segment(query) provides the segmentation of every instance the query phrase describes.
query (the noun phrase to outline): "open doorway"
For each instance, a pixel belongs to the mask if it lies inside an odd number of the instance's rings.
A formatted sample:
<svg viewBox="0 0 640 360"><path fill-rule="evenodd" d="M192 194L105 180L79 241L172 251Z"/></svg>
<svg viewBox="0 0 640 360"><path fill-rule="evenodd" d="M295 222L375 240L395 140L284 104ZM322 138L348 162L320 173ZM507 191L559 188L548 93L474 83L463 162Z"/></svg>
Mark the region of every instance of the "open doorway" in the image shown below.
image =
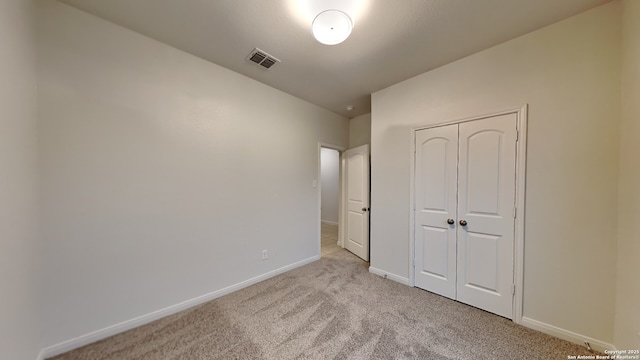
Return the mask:
<svg viewBox="0 0 640 360"><path fill-rule="evenodd" d="M364 260L369 262L369 212L370 188L369 183L370 175L369 170L370 166L369 145L365 144L348 150L335 146L318 143L318 175L319 181L314 180L314 187L319 187L318 195L319 247L321 257L345 249Z"/></svg>
<svg viewBox="0 0 640 360"><path fill-rule="evenodd" d="M339 151L331 148L321 147L320 160L320 217L321 221L320 225L321 239L321 257L331 254L342 249L338 244L339 238L340 198L340 155Z"/></svg>

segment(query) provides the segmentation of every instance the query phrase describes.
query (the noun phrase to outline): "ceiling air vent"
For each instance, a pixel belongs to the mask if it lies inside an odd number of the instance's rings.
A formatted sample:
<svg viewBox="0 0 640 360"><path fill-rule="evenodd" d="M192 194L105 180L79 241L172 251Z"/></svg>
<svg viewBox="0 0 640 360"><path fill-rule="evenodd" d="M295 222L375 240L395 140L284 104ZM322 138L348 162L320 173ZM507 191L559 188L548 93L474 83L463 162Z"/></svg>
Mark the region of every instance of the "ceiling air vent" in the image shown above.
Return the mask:
<svg viewBox="0 0 640 360"><path fill-rule="evenodd" d="M261 67L265 69L270 69L274 65L281 61L267 53L255 47L247 57L247 60L257 64Z"/></svg>

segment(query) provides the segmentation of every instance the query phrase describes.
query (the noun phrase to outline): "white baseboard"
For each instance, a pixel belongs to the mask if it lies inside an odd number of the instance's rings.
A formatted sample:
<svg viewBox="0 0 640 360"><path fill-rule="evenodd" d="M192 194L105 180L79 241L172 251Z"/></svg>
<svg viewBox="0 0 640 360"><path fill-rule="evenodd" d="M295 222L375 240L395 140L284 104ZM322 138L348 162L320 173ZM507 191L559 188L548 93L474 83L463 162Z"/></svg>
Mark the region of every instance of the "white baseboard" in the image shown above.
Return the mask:
<svg viewBox="0 0 640 360"><path fill-rule="evenodd" d="M60 343L46 347L39 352L38 360L43 360L78 348L151 322L207 302L286 272L305 265L320 259L319 255L314 256L255 277L209 293L132 319L100 329Z"/></svg>
<svg viewBox="0 0 640 360"><path fill-rule="evenodd" d="M370 266L369 268L369 272L376 275L398 282L405 285L409 286L409 279L392 273L387 272L383 270L375 268Z"/></svg>
<svg viewBox="0 0 640 360"><path fill-rule="evenodd" d="M586 347L585 342L588 342L592 349L603 353L606 350L615 350L615 346L611 344L583 335L564 329L551 325L529 318L523 316L520 324L524 326L556 337Z"/></svg>
<svg viewBox="0 0 640 360"><path fill-rule="evenodd" d="M337 226L338 224L338 222L336 222L325 220L321 220L321 223L330 224L328 225L333 225Z"/></svg>

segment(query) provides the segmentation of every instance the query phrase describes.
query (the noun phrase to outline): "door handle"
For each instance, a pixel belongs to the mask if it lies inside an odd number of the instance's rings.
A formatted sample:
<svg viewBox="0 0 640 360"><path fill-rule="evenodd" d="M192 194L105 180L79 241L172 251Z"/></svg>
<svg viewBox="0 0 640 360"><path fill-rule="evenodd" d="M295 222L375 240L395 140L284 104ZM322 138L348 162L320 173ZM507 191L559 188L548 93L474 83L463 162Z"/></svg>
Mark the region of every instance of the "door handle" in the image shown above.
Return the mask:
<svg viewBox="0 0 640 360"><path fill-rule="evenodd" d="M362 212L366 212L370 210L370 208L364 207L360 210L364 211Z"/></svg>
<svg viewBox="0 0 640 360"><path fill-rule="evenodd" d="M459 223L461 226L466 226L468 224L466 220L460 220Z"/></svg>
<svg viewBox="0 0 640 360"><path fill-rule="evenodd" d="M452 225L455 223L454 219L451 219L451 218L447 220L447 224Z"/></svg>

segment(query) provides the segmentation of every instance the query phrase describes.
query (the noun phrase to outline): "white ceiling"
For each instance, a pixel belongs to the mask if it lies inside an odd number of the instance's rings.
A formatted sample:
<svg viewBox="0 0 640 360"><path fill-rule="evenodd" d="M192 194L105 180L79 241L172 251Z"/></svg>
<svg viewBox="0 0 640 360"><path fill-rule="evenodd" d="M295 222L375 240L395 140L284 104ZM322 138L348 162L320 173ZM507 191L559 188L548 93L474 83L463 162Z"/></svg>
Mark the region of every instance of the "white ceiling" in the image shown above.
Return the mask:
<svg viewBox="0 0 640 360"><path fill-rule="evenodd" d="M350 118L370 112L370 94L393 84L592 8L609 0L235 0L61 0L68 4L239 73ZM311 34L311 21L323 4L328 8L341 8L348 10L354 21L354 28L350 37L342 44L331 46L319 44ZM244 59L255 46L283 61L267 71ZM354 106L353 112L345 110L348 105Z"/></svg>

